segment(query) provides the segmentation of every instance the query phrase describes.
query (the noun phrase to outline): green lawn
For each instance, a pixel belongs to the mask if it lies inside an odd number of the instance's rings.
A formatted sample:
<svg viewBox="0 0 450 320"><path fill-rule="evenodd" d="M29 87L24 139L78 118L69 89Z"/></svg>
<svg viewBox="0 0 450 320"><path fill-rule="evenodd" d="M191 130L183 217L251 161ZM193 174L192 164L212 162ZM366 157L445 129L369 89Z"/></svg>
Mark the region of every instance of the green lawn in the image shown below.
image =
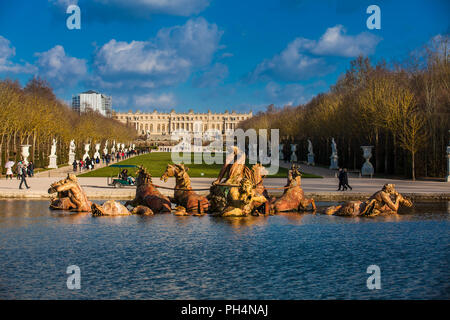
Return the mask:
<svg viewBox="0 0 450 320"><path fill-rule="evenodd" d="M134 157L120 162L117 164L136 165L142 165L155 177L160 177L166 169L168 163L173 163L170 152L154 152ZM189 173L190 177L205 177L216 178L218 175L222 166L221 164L194 164L194 155L192 152L191 156L192 164L186 164L186 167L189 167ZM119 168L104 167L96 170L79 175L81 177L103 177L114 176L118 174ZM278 173L268 177L280 177L284 178L287 177L287 169L280 167ZM320 176L305 174L304 173L303 178L320 178ZM135 176L134 170L129 168L128 167L128 172Z"/></svg>

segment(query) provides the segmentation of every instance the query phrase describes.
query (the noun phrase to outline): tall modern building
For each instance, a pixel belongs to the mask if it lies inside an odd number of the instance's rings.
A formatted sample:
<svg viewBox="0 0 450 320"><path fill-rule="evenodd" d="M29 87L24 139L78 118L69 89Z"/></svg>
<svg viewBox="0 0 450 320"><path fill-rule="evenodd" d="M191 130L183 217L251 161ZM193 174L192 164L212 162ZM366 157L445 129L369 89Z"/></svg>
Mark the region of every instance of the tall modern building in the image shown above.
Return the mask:
<svg viewBox="0 0 450 320"><path fill-rule="evenodd" d="M96 111L106 117L110 117L112 113L112 101L111 97L97 92L92 90L88 90L90 91L83 92L77 95L72 97L72 109L80 113L85 112L90 109L91 110Z"/></svg>

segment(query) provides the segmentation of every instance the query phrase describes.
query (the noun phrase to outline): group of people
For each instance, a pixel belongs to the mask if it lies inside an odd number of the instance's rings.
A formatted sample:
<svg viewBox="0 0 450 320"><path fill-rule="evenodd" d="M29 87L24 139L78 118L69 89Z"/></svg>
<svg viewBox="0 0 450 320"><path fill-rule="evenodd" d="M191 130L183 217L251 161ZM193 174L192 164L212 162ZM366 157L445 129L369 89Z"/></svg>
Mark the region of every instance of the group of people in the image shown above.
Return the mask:
<svg viewBox="0 0 450 320"><path fill-rule="evenodd" d="M23 161L19 161L16 166L15 169L17 180L21 180L19 185L19 189L23 189L22 187L24 184L27 189L31 188L27 184L26 178L29 177L33 177L34 175L34 171L35 167L33 162L32 161L28 162L28 164ZM14 175L13 170L13 168L15 164L12 160L9 160L5 166L6 170L6 179L8 179L8 177L11 181Z"/></svg>
<svg viewBox="0 0 450 320"><path fill-rule="evenodd" d="M337 191L345 191L348 189L352 190L352 188L349 184L348 179L348 173L346 168L339 168L338 172L338 176L339 182L338 189ZM342 187L342 190L341 189Z"/></svg>
<svg viewBox="0 0 450 320"><path fill-rule="evenodd" d="M80 161L74 160L73 164L72 162L73 171L75 172L79 169L80 173L83 170L92 170L95 168L95 164L98 164L100 161L98 157L96 158L98 159L91 159L88 157L84 160L78 160Z"/></svg>

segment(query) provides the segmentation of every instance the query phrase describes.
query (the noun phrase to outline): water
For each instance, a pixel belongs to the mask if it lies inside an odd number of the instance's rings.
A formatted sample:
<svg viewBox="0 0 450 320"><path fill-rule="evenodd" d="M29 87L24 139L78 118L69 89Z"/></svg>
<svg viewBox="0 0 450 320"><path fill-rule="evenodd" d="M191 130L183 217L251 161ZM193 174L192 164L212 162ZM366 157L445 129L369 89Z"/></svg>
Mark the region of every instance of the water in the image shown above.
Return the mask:
<svg viewBox="0 0 450 320"><path fill-rule="evenodd" d="M394 217L352 218L305 214L290 214L266 217L225 219L209 217L176 217L172 215L113 217L92 217L88 214L74 214L50 211L47 201L0 201L0 299L332 299L450 299L449 272L449 202L419 203L403 215ZM81 268L81 290L68 290L66 268L74 264ZM377 264L381 270L381 290L368 290L366 283L368 277L367 266ZM318 203L323 206L331 203Z"/></svg>

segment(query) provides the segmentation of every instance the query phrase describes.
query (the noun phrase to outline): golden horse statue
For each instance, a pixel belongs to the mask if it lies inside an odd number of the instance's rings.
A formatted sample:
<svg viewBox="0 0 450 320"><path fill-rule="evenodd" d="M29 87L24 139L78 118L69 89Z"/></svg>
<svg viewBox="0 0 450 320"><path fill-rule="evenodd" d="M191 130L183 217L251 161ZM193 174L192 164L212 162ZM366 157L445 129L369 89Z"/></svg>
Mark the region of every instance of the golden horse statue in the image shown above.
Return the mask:
<svg viewBox="0 0 450 320"><path fill-rule="evenodd" d="M141 166L137 172L136 183L136 194L134 200L125 202L125 206L129 205L133 207L144 206L150 208L153 213L171 213L171 204L169 198L161 193L152 183L152 179L151 174L147 172L145 168Z"/></svg>
<svg viewBox="0 0 450 320"><path fill-rule="evenodd" d="M188 173L189 168L184 166L184 164L169 164L160 179L165 182L171 177L175 177L176 183L174 194L174 196L170 201L181 207L177 207L177 215L187 215L191 214L198 215L203 215L208 211L209 205L208 199L204 196L198 194L192 190L191 181ZM181 209L182 206L185 210Z"/></svg>
<svg viewBox="0 0 450 320"><path fill-rule="evenodd" d="M315 211L316 207L314 199L305 198L303 190L301 186L301 177L302 175L298 166L293 163L290 170L289 170L287 182L283 194L280 198L274 200L271 204L271 212L276 213L276 212L297 211L303 211L307 210L308 206L311 205L313 211Z"/></svg>

